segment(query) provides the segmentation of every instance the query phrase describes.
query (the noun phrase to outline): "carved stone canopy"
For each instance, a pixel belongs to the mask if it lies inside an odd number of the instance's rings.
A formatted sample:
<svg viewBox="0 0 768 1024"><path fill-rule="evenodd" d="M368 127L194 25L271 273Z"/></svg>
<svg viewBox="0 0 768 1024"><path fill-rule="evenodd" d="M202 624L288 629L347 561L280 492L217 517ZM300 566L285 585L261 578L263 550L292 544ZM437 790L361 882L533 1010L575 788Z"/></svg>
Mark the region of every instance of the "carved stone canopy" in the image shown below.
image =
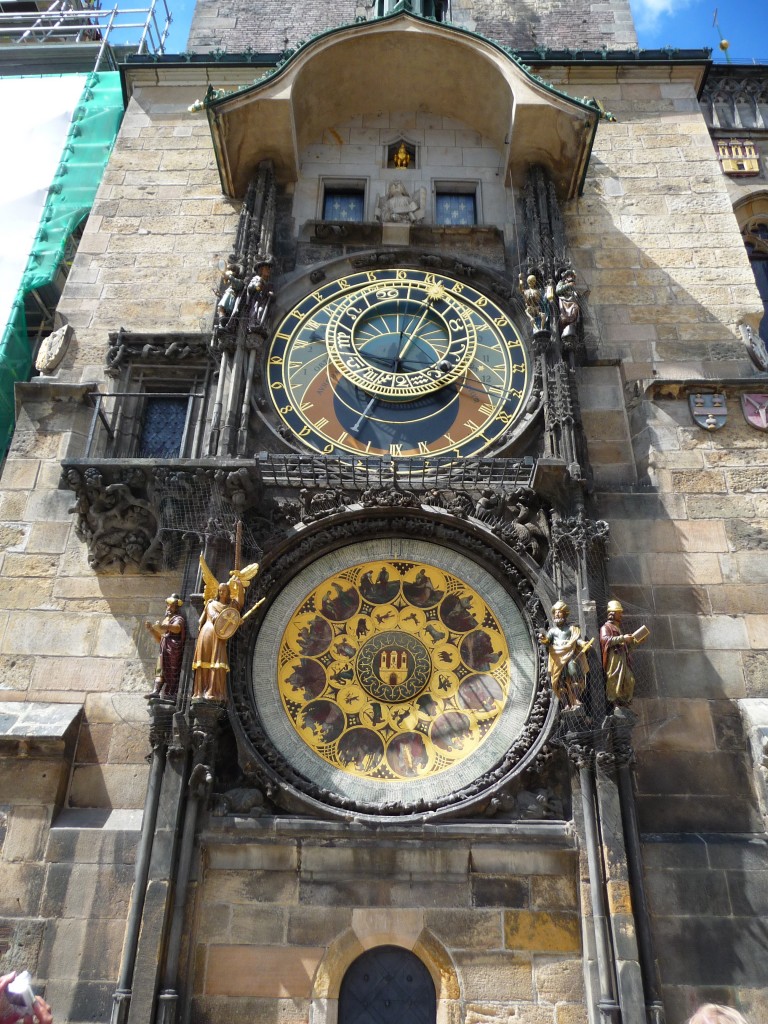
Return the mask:
<svg viewBox="0 0 768 1024"><path fill-rule="evenodd" d="M209 101L208 114L224 193L242 197L255 166L264 159L273 159L278 182L297 181L301 151L329 124L339 123L354 115L412 108L416 98L434 114L460 119L494 143L505 159L500 175L522 185L528 168L538 164L546 166L561 198L570 198L579 193L600 111L543 83L495 44L455 27L426 21L403 14L326 33L305 45L275 74L254 86Z"/></svg>

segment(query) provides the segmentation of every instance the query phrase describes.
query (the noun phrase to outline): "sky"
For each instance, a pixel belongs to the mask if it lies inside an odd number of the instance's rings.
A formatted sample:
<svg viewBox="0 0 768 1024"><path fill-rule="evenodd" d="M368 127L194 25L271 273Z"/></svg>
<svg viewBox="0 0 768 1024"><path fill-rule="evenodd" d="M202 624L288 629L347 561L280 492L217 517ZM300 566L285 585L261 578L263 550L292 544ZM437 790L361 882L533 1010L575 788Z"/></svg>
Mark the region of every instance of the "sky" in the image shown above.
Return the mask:
<svg viewBox="0 0 768 1024"><path fill-rule="evenodd" d="M723 55L718 48L720 38L717 28L713 26L713 17L716 9L718 23L723 36L731 43L728 53L734 63L750 62L754 60L768 62L768 0L662 0L630 0L640 46L650 48L669 46L684 48L713 47L715 59L722 59Z"/></svg>
<svg viewBox="0 0 768 1024"><path fill-rule="evenodd" d="M733 62L746 62L754 60L768 61L768 0L699 0L630 0L641 47L652 48L671 46L682 48L712 47L716 60L723 57L718 49L719 37L717 28L713 26L713 15L717 7L718 22L723 35L731 44L729 53ZM178 53L184 51L195 0L166 0L174 18L165 52Z"/></svg>

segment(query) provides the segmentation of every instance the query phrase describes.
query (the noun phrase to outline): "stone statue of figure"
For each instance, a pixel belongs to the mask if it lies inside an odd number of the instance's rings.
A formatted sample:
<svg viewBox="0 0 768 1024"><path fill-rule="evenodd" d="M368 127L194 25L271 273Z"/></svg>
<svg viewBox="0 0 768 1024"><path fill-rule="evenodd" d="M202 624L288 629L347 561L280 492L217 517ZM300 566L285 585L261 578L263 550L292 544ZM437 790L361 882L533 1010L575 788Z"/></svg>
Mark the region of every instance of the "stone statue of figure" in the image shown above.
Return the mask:
<svg viewBox="0 0 768 1024"><path fill-rule="evenodd" d="M581 699L584 693L589 669L585 652L592 646L593 640L586 641L581 638L580 626L568 624L569 606L562 601L558 601L551 608L553 624L545 633L538 633L538 642L548 648L548 668L553 692L561 704L570 709L581 707Z"/></svg>
<svg viewBox="0 0 768 1024"><path fill-rule="evenodd" d="M578 294L575 285L576 276L574 271L566 270L556 285L556 295L558 302L559 315L558 319L561 338L569 338L577 335L581 318L581 313Z"/></svg>
<svg viewBox="0 0 768 1024"><path fill-rule="evenodd" d="M546 330L549 324L549 303L539 285L536 275L531 272L524 283L522 275L519 276L519 288L525 303L525 313L530 322L534 332Z"/></svg>
<svg viewBox="0 0 768 1024"><path fill-rule="evenodd" d="M411 197L401 180L396 180L391 182L384 197L379 196L377 200L375 217L383 223L413 223L424 219L426 211L426 190L422 188L418 190L418 198Z"/></svg>
<svg viewBox="0 0 768 1024"><path fill-rule="evenodd" d="M264 325L269 307L274 294L271 284L272 267L271 260L262 260L257 264L256 272L247 285L246 292L248 303L248 325L247 329L249 333L257 333Z"/></svg>
<svg viewBox="0 0 768 1024"><path fill-rule="evenodd" d="M607 619L600 629L600 643L606 683L606 697L611 702L626 707L631 704L636 680L631 665L630 649L643 642L649 635L648 627L642 626L632 634L622 633L621 626L623 608L618 600L609 600L607 607Z"/></svg>
<svg viewBox="0 0 768 1024"><path fill-rule="evenodd" d="M192 665L194 673L193 698L222 702L226 700L226 679L229 669L227 643L245 620L265 599L258 601L244 617L240 613L245 601L245 591L259 571L259 563L253 563L242 569L232 569L227 583L219 583L201 554L200 563L204 584L204 608L199 621L200 630L197 638Z"/></svg>
<svg viewBox="0 0 768 1024"><path fill-rule="evenodd" d="M187 633L186 621L180 610L184 600L175 592L166 599L166 613L162 620L153 623L145 622L145 628L159 641L160 649L156 667L153 691L146 698L159 697L172 700L177 694Z"/></svg>
<svg viewBox="0 0 768 1024"><path fill-rule="evenodd" d="M393 158L393 163L396 168L408 168L410 164L411 159L404 142L401 142Z"/></svg>

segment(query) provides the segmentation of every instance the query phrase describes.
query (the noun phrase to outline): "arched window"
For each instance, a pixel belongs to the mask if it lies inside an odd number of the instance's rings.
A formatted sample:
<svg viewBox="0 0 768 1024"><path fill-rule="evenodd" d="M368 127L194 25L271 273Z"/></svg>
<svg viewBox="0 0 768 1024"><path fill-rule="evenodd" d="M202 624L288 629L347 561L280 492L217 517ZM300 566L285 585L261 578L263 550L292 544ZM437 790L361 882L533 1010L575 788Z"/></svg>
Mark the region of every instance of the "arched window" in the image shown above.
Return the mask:
<svg viewBox="0 0 768 1024"><path fill-rule="evenodd" d="M768 215L760 217L753 217L744 227L742 233L765 311L760 327L760 336L768 346Z"/></svg>
<svg viewBox="0 0 768 1024"><path fill-rule="evenodd" d="M436 996L434 984L428 970L421 960L408 950L394 946L380 946L363 953L350 966L342 981L339 998L338 1024L436 1024Z"/></svg>

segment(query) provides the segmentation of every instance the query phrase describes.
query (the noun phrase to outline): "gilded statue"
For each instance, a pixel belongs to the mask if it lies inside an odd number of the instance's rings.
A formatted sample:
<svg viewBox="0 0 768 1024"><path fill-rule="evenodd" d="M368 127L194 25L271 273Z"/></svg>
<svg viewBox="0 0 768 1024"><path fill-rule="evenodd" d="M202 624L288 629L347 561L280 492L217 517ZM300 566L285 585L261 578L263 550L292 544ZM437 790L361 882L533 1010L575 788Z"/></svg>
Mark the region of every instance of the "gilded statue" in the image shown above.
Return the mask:
<svg viewBox="0 0 768 1024"><path fill-rule="evenodd" d="M181 611L183 601L179 594L174 593L166 599L166 613L163 619L153 623L145 622L145 627L159 643L160 647L156 668L153 690L147 695L147 699L158 697L165 699L174 699L177 693L187 632L186 621Z"/></svg>
<svg viewBox="0 0 768 1024"><path fill-rule="evenodd" d="M525 305L525 313L534 332L547 330L549 322L549 303L544 293L540 287L536 274L530 273L524 282L523 275L519 275L519 290L523 297Z"/></svg>
<svg viewBox="0 0 768 1024"><path fill-rule="evenodd" d="M606 696L609 701L625 708L631 704L636 680L632 668L630 650L647 639L650 634L646 626L641 626L632 634L624 633L621 628L623 608L618 600L609 600L607 607L607 619L600 629L600 643L606 683Z"/></svg>
<svg viewBox="0 0 768 1024"><path fill-rule="evenodd" d="M567 623L570 610L566 602L558 601L551 608L553 624L547 631L538 633L538 642L548 648L548 668L553 692L561 704L570 710L581 707L589 670L586 654L593 644L593 640L585 641L581 636L581 630L579 626Z"/></svg>
<svg viewBox="0 0 768 1024"><path fill-rule="evenodd" d="M228 641L237 631L246 618L263 603L263 598L252 607L245 616L240 616L245 600L245 591L259 571L259 563L253 563L241 569L237 568L232 569L227 583L219 583L201 554L200 565L204 583L204 608L199 621L200 629L195 648L192 668L194 672L193 698L222 702L226 700L226 678L229 671L227 648Z"/></svg>
<svg viewBox="0 0 768 1024"><path fill-rule="evenodd" d="M408 168L410 165L411 159L404 142L401 142L393 158L393 163L396 168Z"/></svg>

